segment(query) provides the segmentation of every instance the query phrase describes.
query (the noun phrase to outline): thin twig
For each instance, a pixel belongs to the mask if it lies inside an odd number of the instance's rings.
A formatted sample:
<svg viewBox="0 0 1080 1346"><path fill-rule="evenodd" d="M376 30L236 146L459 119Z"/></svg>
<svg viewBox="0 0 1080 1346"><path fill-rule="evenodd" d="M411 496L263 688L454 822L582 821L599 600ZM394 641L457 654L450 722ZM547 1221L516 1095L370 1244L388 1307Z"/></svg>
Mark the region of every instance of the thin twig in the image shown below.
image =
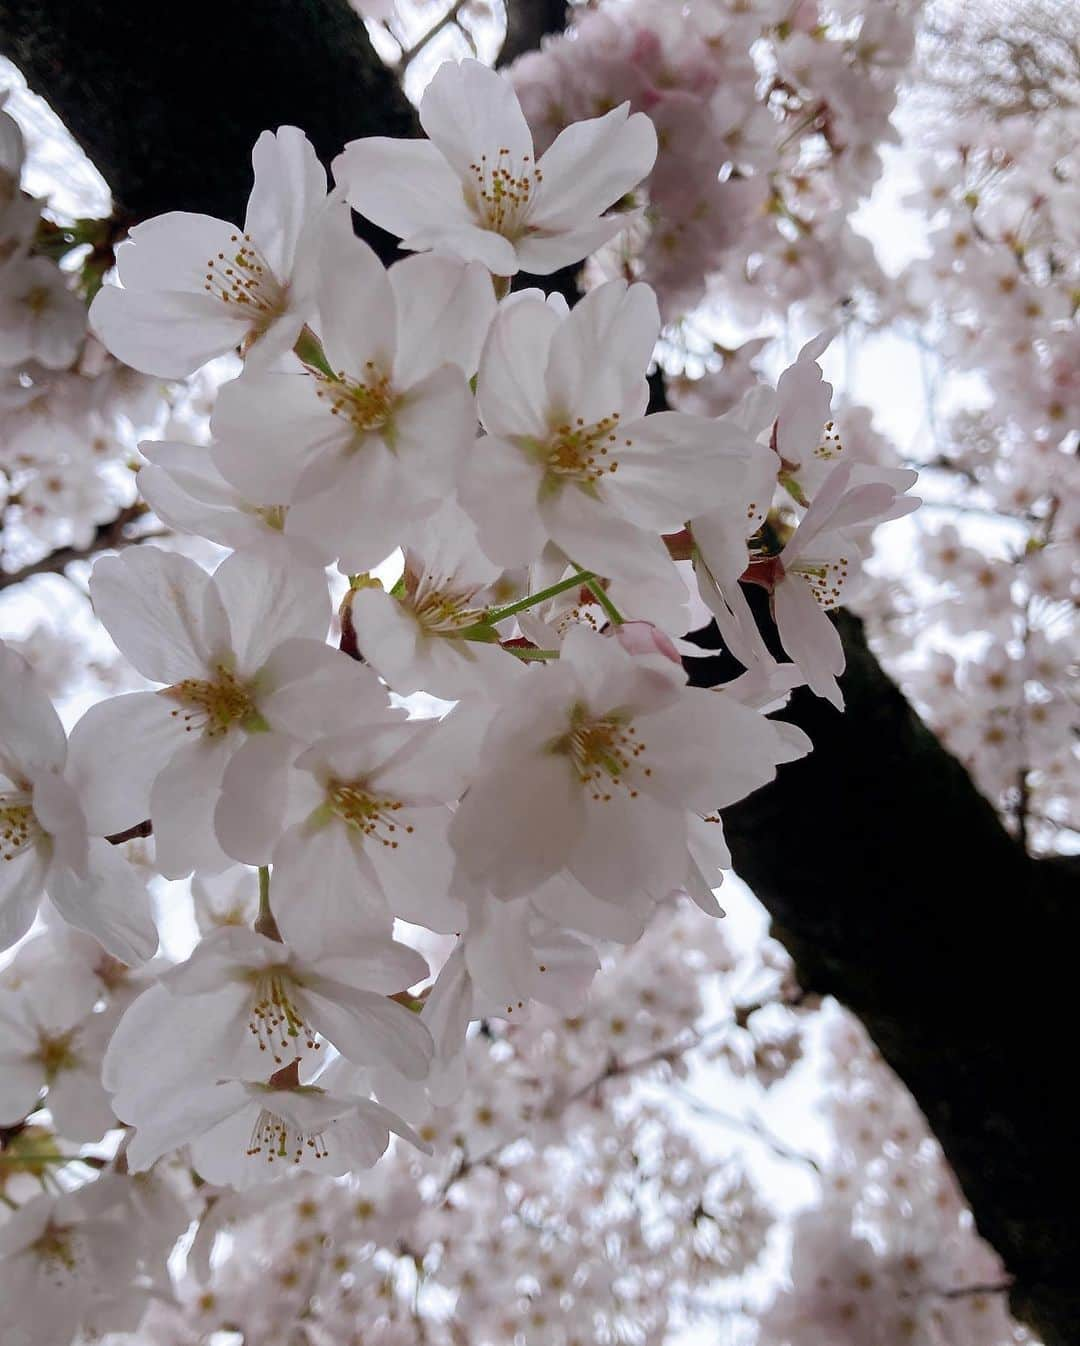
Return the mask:
<svg viewBox="0 0 1080 1346"><path fill-rule="evenodd" d="M56 549L45 556L14 571L0 571L0 591L39 574L62 574L70 563L87 559L104 550L117 549L142 542L151 536L161 536L163 533L145 534L129 537L124 533L128 526L149 513L149 507L143 502L137 501L122 509L114 518L99 525L90 543L83 547L66 546Z"/></svg>

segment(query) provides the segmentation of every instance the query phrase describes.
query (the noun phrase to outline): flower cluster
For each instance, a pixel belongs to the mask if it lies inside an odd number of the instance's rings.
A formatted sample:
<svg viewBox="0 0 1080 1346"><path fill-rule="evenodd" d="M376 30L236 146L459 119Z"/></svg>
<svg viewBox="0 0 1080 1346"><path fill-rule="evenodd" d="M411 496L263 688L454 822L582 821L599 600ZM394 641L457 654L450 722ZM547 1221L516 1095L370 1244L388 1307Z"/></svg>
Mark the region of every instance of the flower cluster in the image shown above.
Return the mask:
<svg viewBox="0 0 1080 1346"><path fill-rule="evenodd" d="M788 1280L759 1319L759 1346L844 1346L911 1341L972 1346L1011 1346L1034 1339L1008 1315L1009 1279L993 1251L978 1237L953 1175L920 1113L868 1040L860 1025L836 1008L827 1015L827 1087L823 1105L833 1139L830 1152L821 1165L821 1202L799 1213L794 1220Z"/></svg>
<svg viewBox="0 0 1080 1346"><path fill-rule="evenodd" d="M122 459L134 450L133 426L148 426L159 416L162 393L152 382L115 361L88 331L84 291L98 284L109 249L109 221L83 220L58 224L21 185L27 164L26 144L17 123L5 109L6 95L0 95L0 417L0 517L4 570L31 563L45 551L63 545L88 546L98 526L115 519L119 508L130 504L135 491Z"/></svg>
<svg viewBox="0 0 1080 1346"><path fill-rule="evenodd" d="M1073 618L1076 604L1077 477L1075 456L1080 409L1075 311L1078 285L1076 218L1069 205L1077 177L1076 108L1063 107L1035 123L1019 115L989 122L974 115L938 134L912 199L928 216L930 256L912 263L904 278L909 310L920 322L921 340L949 375L930 395L948 410L930 467L939 506L919 536L923 594L893 579L868 608L883 649L924 712L1020 836L1041 851L1058 849L1076 824L1070 809L1076 790ZM952 387L965 375L976 393L961 399ZM963 639L974 628L981 634L977 643Z"/></svg>
<svg viewBox="0 0 1080 1346"><path fill-rule="evenodd" d="M825 322L837 302L881 289L883 280L869 245L852 229L848 215L880 174L879 144L897 139L888 119L895 104L897 76L911 58L917 0L894 0L874 6L781 0L702 0L668 9L645 0L581 8L569 32L516 62L511 72L533 131L544 144L569 122L626 101L649 114L657 129L661 149L644 189L644 220L601 256L600 268L643 275L657 288L666 318L683 317L707 292L749 324L800 301Z"/></svg>
<svg viewBox="0 0 1080 1346"><path fill-rule="evenodd" d="M910 509L910 478L835 459L815 342L779 382L722 419L648 410L647 372L661 325L653 291L620 279L598 286L574 308L538 290L504 293L518 265L548 271L594 248L624 223L607 212L650 168L656 140L649 120L625 106L567 129L539 160L510 84L473 61L440 69L420 108L430 142L356 141L336 160L334 192L301 131L265 132L254 149L255 184L243 226L177 213L138 225L116 255L120 283L100 290L90 316L110 350L151 373L176 378L239 346L244 369L217 397L210 444L146 443L143 493L165 523L231 549L212 573L182 553L143 545L97 562L89 584L96 615L147 688L94 704L67 737L20 655L5 648L0 723L3 945L27 932L44 889L60 914L128 965L145 960L157 944L141 877L108 842L153 830L153 870L170 881L260 867L261 901L252 926L208 930L185 962L161 971L118 1017L98 1077L79 1045L113 1025L85 995L48 1021L12 1009L12 1060L1 1123L20 1126L43 1100L72 1140L100 1139L114 1118L129 1128L124 1165L140 1173L185 1145L202 1181L242 1188L299 1168L333 1175L373 1165L394 1133L423 1148L416 1120L461 1094L469 1023L579 1000L598 967L597 943L636 941L657 904L685 891L710 912L727 857L718 813L810 749L805 735L764 715L799 680L836 701L841 658L829 618L876 522ZM688 625L695 581L749 671L725 689L689 686L675 639ZM347 203L398 229L416 254L386 270L351 230ZM778 665L763 647L739 580L766 585L793 665ZM440 968L402 939L403 924L444 938ZM420 691L452 703L440 718L410 718L403 699ZM326 643L332 615L326 566L342 572L339 646ZM389 590L370 573L401 547L404 573ZM761 525L777 488L792 505L764 538ZM72 1093L95 1102L68 1127Z"/></svg>

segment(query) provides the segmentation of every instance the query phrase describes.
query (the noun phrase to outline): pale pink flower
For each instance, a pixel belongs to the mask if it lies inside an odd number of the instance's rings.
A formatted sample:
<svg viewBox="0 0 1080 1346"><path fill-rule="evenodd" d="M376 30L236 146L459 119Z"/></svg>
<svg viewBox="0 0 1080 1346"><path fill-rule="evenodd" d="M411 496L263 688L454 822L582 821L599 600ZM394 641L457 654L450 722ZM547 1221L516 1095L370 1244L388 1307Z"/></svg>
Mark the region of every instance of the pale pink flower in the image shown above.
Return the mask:
<svg viewBox="0 0 1080 1346"><path fill-rule="evenodd" d="M327 210L326 175L305 135L295 127L283 127L276 133L263 131L251 154L255 177L243 228L200 214L173 212L137 224L117 250L117 273L122 286L104 285L91 305L90 320L107 349L133 368L166 378L184 378L214 357L241 346L250 346L249 361L264 367L290 351L313 307L322 226Z"/></svg>
<svg viewBox="0 0 1080 1346"><path fill-rule="evenodd" d="M656 134L648 118L624 103L600 117L567 127L538 161L529 129L510 80L476 61L444 62L428 85L420 104L420 122L430 140L396 140L377 137L351 142L333 164L335 178L357 211L402 239L404 247L419 251L431 250L482 263L494 275L508 276L522 270L544 275L584 258L624 227L625 217L603 215L647 175L656 156Z"/></svg>

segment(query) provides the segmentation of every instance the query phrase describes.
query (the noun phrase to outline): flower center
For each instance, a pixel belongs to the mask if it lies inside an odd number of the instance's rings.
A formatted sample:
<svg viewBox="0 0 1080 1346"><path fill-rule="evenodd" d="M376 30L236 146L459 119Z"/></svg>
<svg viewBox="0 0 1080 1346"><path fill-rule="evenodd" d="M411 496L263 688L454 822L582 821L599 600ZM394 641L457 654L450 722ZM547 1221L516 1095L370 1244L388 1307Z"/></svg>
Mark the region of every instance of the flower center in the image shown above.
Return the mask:
<svg viewBox="0 0 1080 1346"><path fill-rule="evenodd" d="M74 1069L79 1063L74 1047L77 1030L71 1030L65 1033L53 1035L40 1034L36 1056L42 1066L47 1083L52 1084L58 1075L65 1070Z"/></svg>
<svg viewBox="0 0 1080 1346"><path fill-rule="evenodd" d="M54 1224L50 1222L40 1236L31 1246L31 1251L42 1261L44 1273L52 1278L56 1284L61 1284L77 1272L80 1260L75 1231L69 1227Z"/></svg>
<svg viewBox="0 0 1080 1346"><path fill-rule="evenodd" d="M305 1150L310 1151L312 1157L319 1159L327 1157L329 1150L321 1132L308 1133L295 1128L291 1123L267 1109L262 1109L255 1122L246 1153L248 1157L264 1156L267 1163L273 1163L277 1160L291 1161L297 1165L303 1157Z"/></svg>
<svg viewBox="0 0 1080 1346"><path fill-rule="evenodd" d="M332 814L351 827L388 848L397 849L401 836L410 834L415 830L411 824L402 825L395 820L395 814L403 807L402 802L370 793L363 782L345 782L331 781L327 788L326 806Z"/></svg>
<svg viewBox="0 0 1080 1346"><path fill-rule="evenodd" d="M25 850L35 846L47 836L38 821L26 794L20 793L0 793L0 859L7 861L13 860Z"/></svg>
<svg viewBox="0 0 1080 1346"><path fill-rule="evenodd" d="M821 441L812 453L815 458L825 461L831 461L839 457L843 451L843 447L837 427L832 420L825 424Z"/></svg>
<svg viewBox="0 0 1080 1346"><path fill-rule="evenodd" d="M648 746L638 739L636 729L618 714L597 718L590 717L584 707L576 706L571 710L569 731L552 745L552 751L569 756L582 784L588 787L593 801L607 802L612 799L612 788L623 787L631 798L636 798L639 792L635 784L639 770L646 778L652 774L651 767L640 767L639 760Z"/></svg>
<svg viewBox="0 0 1080 1346"><path fill-rule="evenodd" d="M473 590L455 590L451 588L439 588L429 581L421 578L409 600L415 619L428 634L452 636L461 629L472 626L483 619L485 609L468 606L475 596Z"/></svg>
<svg viewBox="0 0 1080 1346"><path fill-rule="evenodd" d="M234 253L220 252L207 260L204 281L204 290L214 295L227 305L241 307L244 316L252 320L261 331L286 308L287 288L278 281L268 264L253 245L249 235L232 234L229 247L235 247Z"/></svg>
<svg viewBox="0 0 1080 1346"><path fill-rule="evenodd" d="M501 147L493 160L486 153L468 167L473 181L465 184L466 201L484 227L511 239L519 237L525 232L525 224L533 195L543 179L542 171L534 165L530 155L523 156L520 167L513 162L508 148Z"/></svg>
<svg viewBox="0 0 1080 1346"><path fill-rule="evenodd" d="M260 1051L269 1051L278 1066L286 1060L283 1054L291 1050L297 1060L305 1047L318 1051L322 1044L316 1040L316 1031L305 1019L296 1006L291 996L291 978L279 968L258 970L253 974L254 992L248 1024L250 1031L258 1042Z"/></svg>
<svg viewBox="0 0 1080 1346"><path fill-rule="evenodd" d="M788 573L798 574L809 586L815 599L823 609L828 610L838 606L849 575L847 557L840 557L836 559L797 561L787 567Z"/></svg>
<svg viewBox="0 0 1080 1346"><path fill-rule="evenodd" d="M172 717L181 719L187 732L199 730L211 738L225 736L235 725L253 732L265 725L255 703L253 685L241 680L223 664L218 664L214 670L217 676L212 680L188 679L162 690L162 694L180 704L171 713Z"/></svg>
<svg viewBox="0 0 1080 1346"><path fill-rule="evenodd" d="M278 532L284 532L288 509L288 505L269 505L271 506L258 507L254 509L254 513L271 529Z"/></svg>
<svg viewBox="0 0 1080 1346"><path fill-rule="evenodd" d="M618 459L612 454L618 439L617 430L620 413L614 412L591 425L586 425L582 418L577 418L573 425L566 423L557 427L542 452L547 472L555 477L572 479L584 484L591 484L618 470ZM628 446L633 442L627 438L624 443Z"/></svg>
<svg viewBox="0 0 1080 1346"><path fill-rule="evenodd" d="M345 416L357 431L364 434L386 428L391 420L397 400L388 375L380 371L373 360L365 363L363 379L354 381L347 378L345 371L339 371L336 377L319 375L318 398L328 400L332 416Z"/></svg>

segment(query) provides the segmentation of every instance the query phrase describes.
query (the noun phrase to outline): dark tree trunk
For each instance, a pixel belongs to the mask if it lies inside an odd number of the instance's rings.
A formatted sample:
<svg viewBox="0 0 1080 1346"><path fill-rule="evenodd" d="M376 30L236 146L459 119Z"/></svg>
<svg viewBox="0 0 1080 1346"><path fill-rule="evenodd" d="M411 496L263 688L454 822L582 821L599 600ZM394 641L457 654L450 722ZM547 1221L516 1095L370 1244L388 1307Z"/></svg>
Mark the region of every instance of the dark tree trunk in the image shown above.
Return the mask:
<svg viewBox="0 0 1080 1346"><path fill-rule="evenodd" d="M362 23L345 0L190 0L177 4L114 3L109 0L0 0L0 48L19 66L33 89L45 96L110 185L121 220L130 223L173 210L196 211L241 223L252 180L250 154L259 132L291 123L305 130L326 167L347 141L366 135L418 136L416 118L396 79L373 51ZM361 232L387 261L396 254L396 240L365 222Z"/></svg>

